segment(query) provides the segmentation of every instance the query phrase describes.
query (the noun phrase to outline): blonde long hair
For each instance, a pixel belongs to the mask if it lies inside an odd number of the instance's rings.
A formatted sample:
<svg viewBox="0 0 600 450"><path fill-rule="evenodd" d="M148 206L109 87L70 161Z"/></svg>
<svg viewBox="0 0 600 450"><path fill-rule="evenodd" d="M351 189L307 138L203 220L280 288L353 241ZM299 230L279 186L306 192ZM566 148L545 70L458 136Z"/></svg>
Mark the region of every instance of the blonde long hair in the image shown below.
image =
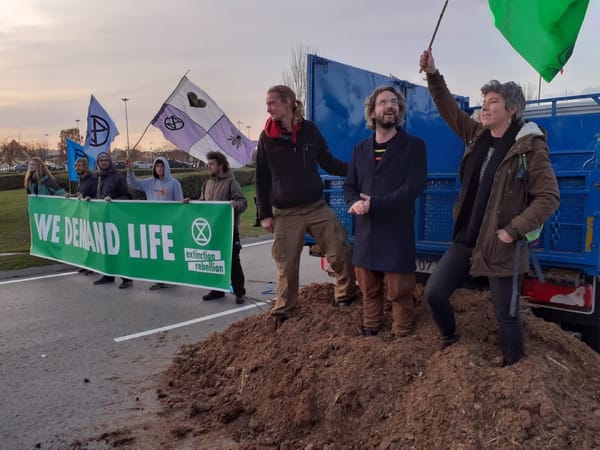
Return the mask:
<svg viewBox="0 0 600 450"><path fill-rule="evenodd" d="M43 161L38 157L32 157L28 163L28 167L25 175L24 182L24 186L26 189L34 176L36 181L36 182L40 182L45 175L52 180L55 179ZM36 168L32 171L29 166L29 163L33 161L36 163Z"/></svg>

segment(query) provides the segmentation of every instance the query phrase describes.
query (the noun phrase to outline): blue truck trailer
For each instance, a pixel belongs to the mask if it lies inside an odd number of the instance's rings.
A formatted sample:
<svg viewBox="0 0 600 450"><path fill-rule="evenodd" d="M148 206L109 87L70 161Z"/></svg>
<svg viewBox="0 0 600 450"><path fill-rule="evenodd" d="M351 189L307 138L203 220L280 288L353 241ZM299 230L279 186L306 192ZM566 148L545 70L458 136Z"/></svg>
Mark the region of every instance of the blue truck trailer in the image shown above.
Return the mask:
<svg viewBox="0 0 600 450"><path fill-rule="evenodd" d="M547 131L550 156L558 181L561 198L560 208L548 221L534 250L543 272L542 280L533 272L524 279L521 292L523 299L531 305L535 314L553 322L574 333L595 350L600 352L600 293L598 287L600 272L600 93L542 99L528 102L524 117L540 125ZM372 134L365 126L364 100L378 85L392 85L405 94L408 105L404 127L407 132L420 137L426 142L428 155L428 178L427 187L417 203L415 222L417 245L417 271L419 280L424 283L451 242L453 225L452 211L461 185L457 171L465 146L438 114L427 87L351 66L315 55L307 55L307 118L317 123L334 154L342 160L349 161L354 145ZM345 227L352 244L354 234L354 219L348 212L343 196L343 178L323 175L325 197ZM478 108L470 105L468 97L455 95L457 105L470 114ZM311 246L315 243L307 236L306 244ZM311 253L320 255L317 248Z"/></svg>

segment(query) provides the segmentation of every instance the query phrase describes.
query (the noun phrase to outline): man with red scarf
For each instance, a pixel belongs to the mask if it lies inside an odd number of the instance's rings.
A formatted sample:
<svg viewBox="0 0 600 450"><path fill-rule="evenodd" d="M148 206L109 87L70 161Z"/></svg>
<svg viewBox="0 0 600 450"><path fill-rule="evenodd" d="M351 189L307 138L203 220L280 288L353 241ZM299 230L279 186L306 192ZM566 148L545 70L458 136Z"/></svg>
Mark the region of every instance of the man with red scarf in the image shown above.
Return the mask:
<svg viewBox="0 0 600 450"><path fill-rule="evenodd" d="M256 163L256 196L258 213L261 225L266 231L274 235L272 254L277 266L278 274L277 296L275 306L270 310L278 325L284 322L293 312L297 304L299 284L299 265L305 233L309 233L320 247L336 274L335 300L341 306L347 306L356 298L358 291L351 261L351 251L345 230L333 211L323 199L323 183L318 171L318 165L331 175L346 176L347 164L335 158L331 153L317 126L303 117L303 104L297 99L293 90L286 86L279 85L270 88L267 93L266 101L269 117L259 139Z"/></svg>

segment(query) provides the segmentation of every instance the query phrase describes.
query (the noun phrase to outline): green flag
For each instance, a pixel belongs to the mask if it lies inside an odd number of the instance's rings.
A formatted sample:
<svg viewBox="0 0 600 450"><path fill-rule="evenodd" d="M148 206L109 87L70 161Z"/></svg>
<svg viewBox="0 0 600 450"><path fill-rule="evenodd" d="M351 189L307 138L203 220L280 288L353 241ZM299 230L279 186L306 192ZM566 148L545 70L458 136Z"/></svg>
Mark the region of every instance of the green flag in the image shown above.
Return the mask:
<svg viewBox="0 0 600 450"><path fill-rule="evenodd" d="M549 83L562 68L571 55L588 6L589 0L488 0L496 27L504 36L515 50Z"/></svg>

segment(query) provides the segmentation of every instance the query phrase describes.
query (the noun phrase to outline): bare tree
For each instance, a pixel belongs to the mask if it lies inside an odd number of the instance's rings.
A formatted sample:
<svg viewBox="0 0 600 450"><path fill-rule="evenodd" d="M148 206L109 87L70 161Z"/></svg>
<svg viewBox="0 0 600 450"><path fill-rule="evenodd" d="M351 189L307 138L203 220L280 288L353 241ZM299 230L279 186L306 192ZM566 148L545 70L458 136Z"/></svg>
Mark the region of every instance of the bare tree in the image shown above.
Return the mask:
<svg viewBox="0 0 600 450"><path fill-rule="evenodd" d="M14 165L18 161L27 158L28 154L26 146L19 143L13 139L9 142L5 142L0 145L0 161L10 166Z"/></svg>
<svg viewBox="0 0 600 450"><path fill-rule="evenodd" d="M57 146L59 153L59 160L63 162L67 159L66 155L67 155L66 151L67 147L66 138L76 142L81 143L81 137L80 132L78 128L70 128L68 129L62 129L60 132L60 140Z"/></svg>
<svg viewBox="0 0 600 450"><path fill-rule="evenodd" d="M307 80L307 56L310 52L316 54L317 51L300 44L293 48L290 60L290 66L289 70L283 73L283 83L294 90L298 99L304 103L306 102Z"/></svg>
<svg viewBox="0 0 600 450"><path fill-rule="evenodd" d="M118 161L124 161L128 159L126 150L117 148L113 148L111 151L111 157L115 162Z"/></svg>

